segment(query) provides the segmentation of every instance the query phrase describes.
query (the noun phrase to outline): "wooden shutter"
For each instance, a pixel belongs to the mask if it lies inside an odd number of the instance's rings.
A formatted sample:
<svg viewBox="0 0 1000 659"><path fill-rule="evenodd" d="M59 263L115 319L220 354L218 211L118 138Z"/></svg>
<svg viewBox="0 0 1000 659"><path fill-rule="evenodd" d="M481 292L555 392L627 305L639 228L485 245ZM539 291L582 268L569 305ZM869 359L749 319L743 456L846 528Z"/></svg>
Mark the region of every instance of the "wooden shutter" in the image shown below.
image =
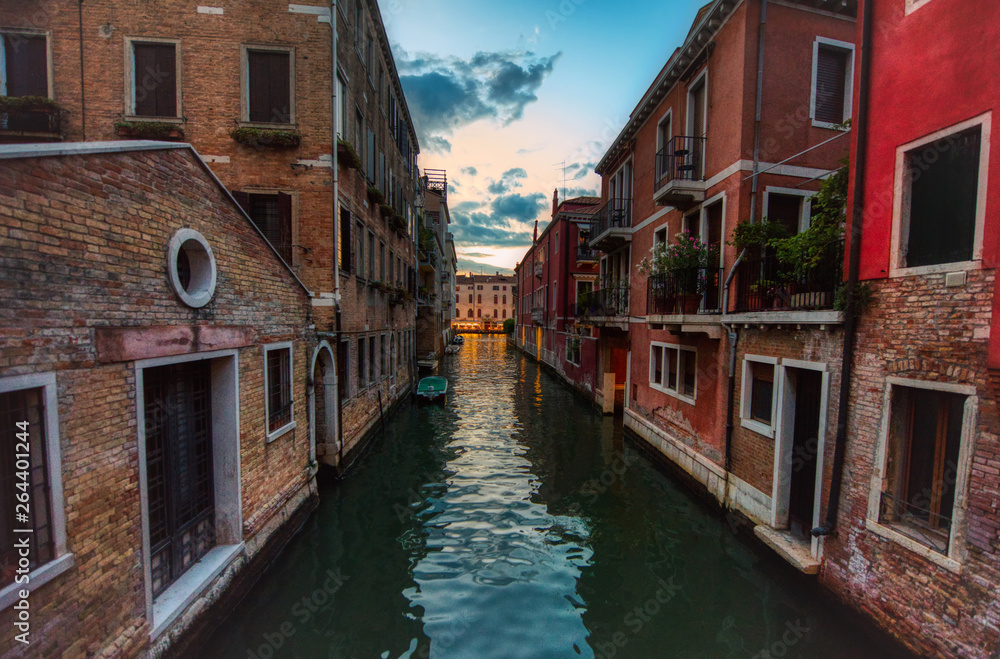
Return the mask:
<svg viewBox="0 0 1000 659"><path fill-rule="evenodd" d="M134 114L138 116L177 117L176 92L176 53L174 44L150 43L133 43L134 70L133 72Z"/></svg>
<svg viewBox="0 0 1000 659"><path fill-rule="evenodd" d="M292 265L292 248L293 244L292 235L292 199L291 195L283 193L278 193L278 225L277 230L278 238L278 242L275 246L287 264Z"/></svg>
<svg viewBox="0 0 1000 659"><path fill-rule="evenodd" d="M832 123L840 123L844 121L844 109L846 85L847 51L819 47L817 57L815 120Z"/></svg>
<svg viewBox="0 0 1000 659"><path fill-rule="evenodd" d="M341 208L340 227L340 240L341 262L340 267L343 272L349 272L351 269L351 254L352 248L351 223L351 216L349 211Z"/></svg>
<svg viewBox="0 0 1000 659"><path fill-rule="evenodd" d="M248 98L249 120L254 122L275 123L292 123L290 97L290 59L288 51L248 51Z"/></svg>
<svg viewBox="0 0 1000 659"><path fill-rule="evenodd" d="M7 96L35 96L48 97L48 74L46 37L42 35L32 35L7 33L3 35L4 53L6 61Z"/></svg>
<svg viewBox="0 0 1000 659"><path fill-rule="evenodd" d="M249 193L241 191L232 191L231 193L237 203L246 213L250 214L250 197Z"/></svg>

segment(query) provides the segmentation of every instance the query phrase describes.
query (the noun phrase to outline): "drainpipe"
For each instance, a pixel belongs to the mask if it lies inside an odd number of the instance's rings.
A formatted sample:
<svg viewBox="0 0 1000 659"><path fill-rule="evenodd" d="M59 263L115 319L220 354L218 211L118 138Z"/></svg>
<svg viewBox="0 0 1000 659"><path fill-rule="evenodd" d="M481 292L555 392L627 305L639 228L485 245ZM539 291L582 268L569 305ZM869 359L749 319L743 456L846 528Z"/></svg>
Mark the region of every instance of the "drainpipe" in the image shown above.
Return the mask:
<svg viewBox="0 0 1000 659"><path fill-rule="evenodd" d="M85 71L84 48L83 31L82 8L84 0L79 0L78 5L78 31L80 58L80 109L82 141L86 141L86 122L85 99Z"/></svg>
<svg viewBox="0 0 1000 659"><path fill-rule="evenodd" d="M339 392L339 347L342 329L341 322L339 275L339 237L339 186L337 140L336 134L338 105L337 88L337 68L338 64L337 49L337 11L336 0L330 0L331 49L331 153L333 244L334 248L333 261L333 279L336 332L336 349L334 355L334 391L336 410L336 433L338 448L338 473L342 473L343 465L342 407Z"/></svg>
<svg viewBox="0 0 1000 659"><path fill-rule="evenodd" d="M728 379L726 428L725 443L725 463L726 491L724 495L724 504L728 497L729 474L731 469L732 437L734 429L733 418L735 406L735 387L736 353L738 338L738 333L735 328L723 322L722 327L726 329L729 343L729 375ZM723 296L723 314L728 313L729 305L729 293L732 280L746 252L745 248L738 256L725 280Z"/></svg>
<svg viewBox="0 0 1000 659"><path fill-rule="evenodd" d="M859 279L860 252L864 207L869 88L872 41L872 12L873 0L865 0L862 19L862 38L858 114L856 118L857 136L854 174L854 190L846 293L845 328L837 427L827 514L823 525L813 529L811 533L816 537L829 535L834 531L838 515L846 450L847 430L853 363L857 325L855 308L854 291Z"/></svg>
<svg viewBox="0 0 1000 659"><path fill-rule="evenodd" d="M758 63L754 136L753 178L751 196L750 222L754 224L757 202L760 159L760 137L762 114L762 101L764 58L767 0L762 0L758 39Z"/></svg>

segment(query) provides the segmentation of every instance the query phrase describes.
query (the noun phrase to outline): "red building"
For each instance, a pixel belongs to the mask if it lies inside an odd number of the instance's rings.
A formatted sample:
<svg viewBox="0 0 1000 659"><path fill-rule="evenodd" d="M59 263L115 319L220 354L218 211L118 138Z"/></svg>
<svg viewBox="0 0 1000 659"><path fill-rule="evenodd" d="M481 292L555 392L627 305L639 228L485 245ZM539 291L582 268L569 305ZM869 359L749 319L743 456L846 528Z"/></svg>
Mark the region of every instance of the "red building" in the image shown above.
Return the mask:
<svg viewBox="0 0 1000 659"><path fill-rule="evenodd" d="M858 276L873 301L846 338L857 346L849 378L850 395L843 476L835 485L842 494L830 514L834 535L828 536L821 578L847 601L864 610L920 654L956 657L996 657L1000 632L1000 452L996 380L1000 362L1000 332L993 312L999 307L994 280L1000 230L996 221L1000 198L1000 151L990 148L992 114L1000 97L1000 5L990 0L881 0L866 7L860 40L863 59L855 93L857 100L850 205L860 238L855 252Z"/></svg>
<svg viewBox="0 0 1000 659"><path fill-rule="evenodd" d="M589 304L597 282L598 254L588 244L590 222L599 202L597 197L578 197L558 202L558 191L553 192L552 219L515 269L518 295L516 313L515 341L518 346L553 368L572 384L591 394L600 389L596 380L596 336L599 331L587 324L578 321L578 309Z"/></svg>

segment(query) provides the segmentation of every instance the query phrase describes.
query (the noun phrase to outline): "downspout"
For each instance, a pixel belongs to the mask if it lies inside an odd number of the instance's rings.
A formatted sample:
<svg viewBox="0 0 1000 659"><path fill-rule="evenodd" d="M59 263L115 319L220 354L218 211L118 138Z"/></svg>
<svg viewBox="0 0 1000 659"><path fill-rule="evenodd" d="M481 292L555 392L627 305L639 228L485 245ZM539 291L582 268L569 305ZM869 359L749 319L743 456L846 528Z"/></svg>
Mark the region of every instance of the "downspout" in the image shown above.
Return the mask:
<svg viewBox="0 0 1000 659"><path fill-rule="evenodd" d="M727 394L727 420L725 433L725 456L724 461L726 484L726 491L724 492L723 505L728 501L728 492L732 450L732 437L734 429L733 416L735 408L735 388L736 354L738 339L738 333L735 328L723 322L722 327L726 330L729 343L729 370ZM723 314L729 313L729 293L732 280L746 252L745 248L738 256L725 280L723 296Z"/></svg>
<svg viewBox="0 0 1000 659"><path fill-rule="evenodd" d="M846 293L845 326L837 427L827 513L824 524L812 530L812 535L817 537L831 534L835 530L839 507L845 458L853 363L857 326L854 292L858 282L861 251L862 227L864 208L868 110L872 37L872 0L865 0L863 10L861 60L858 106L856 154L854 172L854 189Z"/></svg>
<svg viewBox="0 0 1000 659"><path fill-rule="evenodd" d="M333 261L333 278L336 337L337 349L334 354L335 359L334 376L334 392L336 408L336 433L338 448L338 473L342 473L343 465L342 407L339 391L339 349L342 327L339 279L339 252L343 249L339 242L339 184L337 138L336 132L338 103L337 90L337 70L338 66L337 47L337 11L336 0L330 0L331 49L331 155L333 244L334 248Z"/></svg>
<svg viewBox="0 0 1000 659"><path fill-rule="evenodd" d="M82 141L86 141L86 122L85 99L85 70L84 49L83 32L82 9L84 0L79 0L78 5L78 32L80 59L80 109Z"/></svg>
<svg viewBox="0 0 1000 659"><path fill-rule="evenodd" d="M754 139L753 176L751 196L750 223L754 223L757 203L760 159L760 136L762 116L762 101L764 58L767 0L762 0L758 39L758 60Z"/></svg>

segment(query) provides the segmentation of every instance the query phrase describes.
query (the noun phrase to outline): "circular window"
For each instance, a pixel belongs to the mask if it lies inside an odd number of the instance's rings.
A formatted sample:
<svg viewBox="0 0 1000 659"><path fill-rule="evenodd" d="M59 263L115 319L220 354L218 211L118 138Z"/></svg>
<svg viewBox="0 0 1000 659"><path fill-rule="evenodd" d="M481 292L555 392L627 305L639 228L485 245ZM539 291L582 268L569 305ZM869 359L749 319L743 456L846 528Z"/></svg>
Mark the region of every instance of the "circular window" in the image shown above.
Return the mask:
<svg viewBox="0 0 1000 659"><path fill-rule="evenodd" d="M186 305L195 308L203 307L210 301L214 293L216 284L216 265L211 247L200 233L192 229L185 228L177 231L171 239L168 248L168 271L171 284L177 294Z"/></svg>

